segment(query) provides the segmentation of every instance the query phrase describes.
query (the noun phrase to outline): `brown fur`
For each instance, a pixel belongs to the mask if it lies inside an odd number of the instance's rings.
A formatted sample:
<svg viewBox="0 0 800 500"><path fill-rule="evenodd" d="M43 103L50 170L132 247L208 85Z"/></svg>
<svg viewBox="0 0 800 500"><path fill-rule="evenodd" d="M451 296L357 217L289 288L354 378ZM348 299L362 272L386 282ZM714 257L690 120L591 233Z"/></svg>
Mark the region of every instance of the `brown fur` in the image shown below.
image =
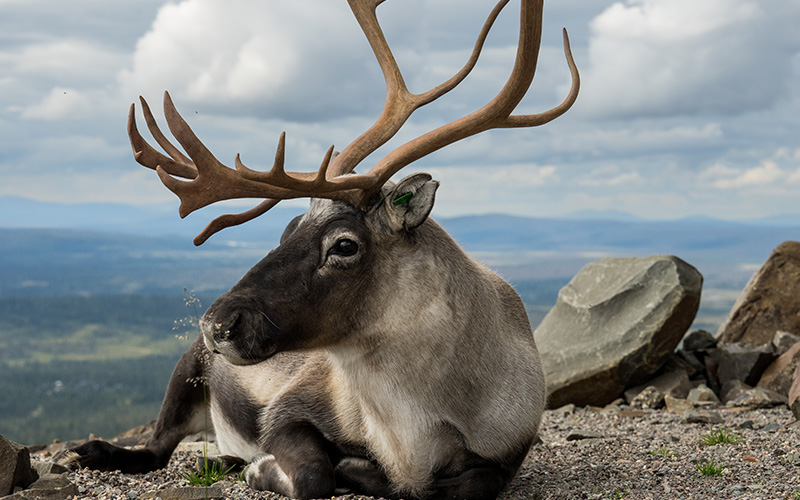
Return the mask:
<svg viewBox="0 0 800 500"><path fill-rule="evenodd" d="M192 349L206 352L209 362L206 373L211 415L221 453L253 460L245 475L250 486L302 498L333 495L335 487L381 496L493 498L513 476L536 436L545 401L544 379L522 300L505 281L469 258L438 224L427 218L437 184L419 173L386 190L366 213L340 202L315 200L307 214L282 237L282 244L208 309L202 320L203 334ZM191 430L188 420L181 426L175 424L182 412L197 413L201 402L175 404L184 385L173 377L154 437L144 449L161 450L156 462L162 463L165 449ZM140 467L146 453L119 455L116 463L92 447L78 451L83 465L106 461L120 467ZM399 205L393 203L393 193L412 192L411 202ZM175 373L198 370L190 357L184 358Z"/></svg>

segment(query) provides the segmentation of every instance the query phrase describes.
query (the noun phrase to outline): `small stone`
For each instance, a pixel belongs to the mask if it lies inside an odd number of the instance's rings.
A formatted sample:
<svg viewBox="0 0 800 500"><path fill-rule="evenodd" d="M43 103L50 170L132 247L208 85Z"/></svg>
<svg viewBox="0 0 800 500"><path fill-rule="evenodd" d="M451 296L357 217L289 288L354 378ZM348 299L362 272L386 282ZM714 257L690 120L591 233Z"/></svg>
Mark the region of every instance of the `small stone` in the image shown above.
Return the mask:
<svg viewBox="0 0 800 500"><path fill-rule="evenodd" d="M621 418L639 418L645 416L647 413L647 411L642 409L632 409L621 409L616 415Z"/></svg>
<svg viewBox="0 0 800 500"><path fill-rule="evenodd" d="M703 363L704 356L701 352L696 353L688 352L681 349L676 352L676 357L680 359L689 369L687 375L693 380L698 376L704 376L706 372L706 368L704 362Z"/></svg>
<svg viewBox="0 0 800 500"><path fill-rule="evenodd" d="M721 417L719 413L715 411L697 410L690 410L685 412L683 422L689 424L693 423L712 424L721 424L725 422L724 418Z"/></svg>
<svg viewBox="0 0 800 500"><path fill-rule="evenodd" d="M645 409L657 409L662 407L664 403L664 394L655 387L653 386L648 386L632 399L630 404L632 408Z"/></svg>
<svg viewBox="0 0 800 500"><path fill-rule="evenodd" d="M662 370L661 374L645 383L624 391L625 399L634 407L633 400L649 387L655 388L660 394L662 398L665 395L681 398L685 398L692 386L687 373L692 370L687 366L686 370L676 367L677 363L685 364L678 358L673 356L669 361L670 367L669 371Z"/></svg>
<svg viewBox="0 0 800 500"><path fill-rule="evenodd" d="M766 425L761 429L761 431L766 432L775 432L783 428L783 426L779 424L775 423L771 423Z"/></svg>
<svg viewBox="0 0 800 500"><path fill-rule="evenodd" d="M741 393L734 399L727 402L725 406L734 407L761 408L768 408L788 403L786 397L763 388L752 388Z"/></svg>
<svg viewBox="0 0 800 500"><path fill-rule="evenodd" d="M775 335L772 341L773 345L775 346L776 354L781 355L787 351L795 344L800 342L800 336L793 334L789 332L779 330Z"/></svg>
<svg viewBox="0 0 800 500"><path fill-rule="evenodd" d="M739 380L733 380L727 382L721 389L720 393L722 396L722 402L726 404L734 400L742 394L752 389L752 387Z"/></svg>
<svg viewBox="0 0 800 500"><path fill-rule="evenodd" d="M50 474L62 474L70 471L68 468L62 465L52 462L46 461L34 460L30 463L34 469L40 477Z"/></svg>
<svg viewBox="0 0 800 500"><path fill-rule="evenodd" d="M683 415L686 411L694 409L694 405L686 399L675 398L667 394L664 398L665 404L668 412L679 415Z"/></svg>
<svg viewBox="0 0 800 500"><path fill-rule="evenodd" d="M605 437L603 435L592 431L578 430L574 430L566 437L566 441L577 441L591 439L601 439Z"/></svg>
<svg viewBox="0 0 800 500"><path fill-rule="evenodd" d="M573 414L575 409L576 408L574 404L568 404L560 407L554 410L553 409L553 413L562 417L562 418Z"/></svg>
<svg viewBox="0 0 800 500"><path fill-rule="evenodd" d="M218 484L207 487L183 487L163 489L155 492L149 492L142 495L141 498L146 499L177 500L201 500L208 499L215 500L224 498L223 490Z"/></svg>
<svg viewBox="0 0 800 500"><path fill-rule="evenodd" d="M694 352L715 347L716 345L716 341L711 333L705 330L700 329L691 332L685 336L682 342L682 349L688 352Z"/></svg>
<svg viewBox="0 0 800 500"><path fill-rule="evenodd" d="M716 394L709 388L704 383L690 390L687 396L687 401L695 405L702 405L706 404L713 405L719 405L720 401Z"/></svg>

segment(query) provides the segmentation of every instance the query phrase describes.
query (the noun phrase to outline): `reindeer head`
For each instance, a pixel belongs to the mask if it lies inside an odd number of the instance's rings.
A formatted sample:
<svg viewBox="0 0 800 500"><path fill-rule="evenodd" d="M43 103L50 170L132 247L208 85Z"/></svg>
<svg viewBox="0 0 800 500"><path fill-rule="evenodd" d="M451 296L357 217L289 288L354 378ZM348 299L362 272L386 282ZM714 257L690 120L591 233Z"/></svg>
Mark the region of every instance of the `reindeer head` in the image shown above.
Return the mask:
<svg viewBox="0 0 800 500"><path fill-rule="evenodd" d="M418 228L427 220L438 184L427 174L413 174L394 186L390 183L362 209L341 201L314 199L308 212L296 218L285 230L279 246L258 263L228 292L216 300L203 317L201 325L207 347L226 356L232 363L243 364L261 361L280 351L327 347L352 339L367 326L380 320L368 311L379 310L395 296L405 296L409 291L393 289L391 285L399 282L385 263L427 259L418 251L420 246L431 246Z"/></svg>
<svg viewBox="0 0 800 500"><path fill-rule="evenodd" d="M280 136L273 167L264 173L246 168L237 154L234 170L222 164L196 137L165 92L164 109L169 129L189 156L183 154L161 133L145 100L141 99L145 120L155 140L169 156L163 155L147 143L137 131L133 104L129 113L128 132L137 162L156 171L164 184L181 198L180 216L219 201L237 198L265 198L264 202L246 212L216 218L194 240L198 246L218 230L256 218L284 199L303 197L317 198L308 213L288 226L279 247L253 268L233 289L213 304L203 320L207 343L236 362L256 362L282 350L319 346L338 340L369 301L358 291L370 289L394 242L409 242L430 213L437 184L426 175L411 176L394 187L386 185L390 178L405 166L449 144L493 128L531 127L545 124L566 112L578 97L579 77L564 30L564 49L572 77L571 91L561 104L545 112L528 115L512 115L533 81L541 38L543 0L521 0L519 41L515 64L503 89L484 107L407 142L378 161L367 173L352 173L365 158L394 136L415 110L441 97L462 82L475 66L490 28L509 0L500 0L489 14L467 63L450 79L425 93L410 93L379 25L375 9L385 0L347 0L373 50L385 77L387 92L384 108L376 122L336 156L330 147L317 173L287 173L284 169L285 133Z"/></svg>

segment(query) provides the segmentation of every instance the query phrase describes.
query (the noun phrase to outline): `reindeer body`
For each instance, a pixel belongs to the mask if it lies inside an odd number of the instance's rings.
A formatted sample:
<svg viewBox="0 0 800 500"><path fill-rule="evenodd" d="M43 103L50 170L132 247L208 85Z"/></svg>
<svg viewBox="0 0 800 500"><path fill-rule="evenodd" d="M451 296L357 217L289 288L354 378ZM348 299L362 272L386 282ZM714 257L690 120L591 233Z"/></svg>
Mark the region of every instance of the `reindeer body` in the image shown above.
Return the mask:
<svg viewBox="0 0 800 500"><path fill-rule="evenodd" d="M142 449L127 450L96 440L74 449L76 461L84 467L140 473L165 466L179 441L200 430L209 414L221 451L252 462L244 473L249 485L298 498L328 497L341 489L383 497L494 499L515 474L535 438L545 402L545 384L530 325L521 300L507 283L469 258L429 216L438 184L427 174L410 175L394 187L388 180L405 166L452 143L493 128L532 127L545 124L566 112L578 98L579 77L564 30L564 48L573 82L564 102L539 114L512 114L533 81L541 38L543 0L521 0L519 44L514 66L504 87L485 106L399 146L364 173L353 173L358 164L395 136L414 111L456 88L474 68L489 31L508 0L499 0L487 18L466 64L448 80L423 93L410 93L384 36L375 11L385 0L347 0L373 50L386 80L386 102L376 122L335 156L331 146L316 173L284 171L285 137L282 133L271 170L251 171L236 156L235 169L223 165L199 140L165 93L164 110L169 128L186 155L164 136L144 99L140 99L148 128L167 156L154 148L138 133L132 105L127 128L136 161L157 171L160 180L181 199L181 216L216 202L236 198L266 198L250 211L215 218L194 241L200 245L215 232L262 215L283 198L314 197L308 212L288 225L279 245L212 305L201 320L201 335L175 367L153 435Z"/></svg>
<svg viewBox="0 0 800 500"><path fill-rule="evenodd" d="M146 470L145 462L164 465L180 439L202 429L203 403L191 379L202 371L207 390L208 410L221 454L253 460L245 475L250 486L300 498L332 495L337 487L379 496L441 497L464 487L454 479L475 470L492 476L479 487L469 482L469 493L477 498L495 496L514 475L535 437L545 402L544 378L523 302L506 282L467 256L439 225L427 218L438 183L420 173L399 184L398 190L415 194L412 202L397 208L387 190L381 203L366 214L342 202L314 199L310 210L287 230L279 246L211 306L200 322L204 331L176 368L153 436L143 451L118 452L114 460L95 442L77 449L82 465L131 471ZM355 242L359 251L345 257L329 252L343 241ZM301 478L328 476L307 486ZM281 310L288 303L300 310L287 313ZM300 289L311 297L296 295Z"/></svg>
<svg viewBox="0 0 800 500"><path fill-rule="evenodd" d="M235 371L242 391L261 404L259 427L265 435L286 410L277 400L300 397L318 412L315 423L327 440L344 449L362 449L379 464L399 493L423 495L432 484L435 472L454 466L453 458L468 452L489 460L507 464L515 469L535 437L544 403L544 382L530 327L521 301L508 284L467 257L436 223L428 219L412 235L370 245L373 252L388 252L379 262L396 263L381 272L373 287L353 291L354 298L368 311L374 311L339 342L306 355L301 368L291 362L279 364L287 370L265 381L263 374L252 374L253 367L235 367L222 360L224 385L230 381L227 371ZM251 449L237 450L236 446L247 438L239 433L228 448L224 432L216 429L222 452L249 458ZM210 380L213 407L215 377Z"/></svg>

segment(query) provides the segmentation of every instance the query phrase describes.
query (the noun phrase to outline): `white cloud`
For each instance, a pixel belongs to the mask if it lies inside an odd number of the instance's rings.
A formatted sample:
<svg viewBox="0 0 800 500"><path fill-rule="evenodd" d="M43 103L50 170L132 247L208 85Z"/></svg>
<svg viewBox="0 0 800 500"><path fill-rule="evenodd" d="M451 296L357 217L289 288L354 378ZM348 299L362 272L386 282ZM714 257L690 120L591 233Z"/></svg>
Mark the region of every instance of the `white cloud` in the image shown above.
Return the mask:
<svg viewBox="0 0 800 500"><path fill-rule="evenodd" d="M151 170L133 167L122 173L116 170L85 172L78 171L64 172L57 176L50 173L26 173L4 172L3 176L4 182L0 184L0 196L23 196L29 199L65 203L117 203L142 205L164 203L176 203L176 197L164 187Z"/></svg>
<svg viewBox="0 0 800 500"><path fill-rule="evenodd" d="M787 64L788 58L800 51L800 41L793 27L800 18L800 5L793 2L761 2L754 0L629 0L615 3L594 19L590 26L589 56L590 66L585 70L583 107L596 116L653 116L698 115L706 112L735 114L771 106L786 95L791 79L791 64Z"/></svg>
<svg viewBox="0 0 800 500"><path fill-rule="evenodd" d="M44 42L38 42L24 45L15 49L0 50L0 61L8 72L18 78L41 78L53 82L58 82L63 85L68 84L105 81L125 63L125 57L118 52L85 40L75 39L60 39Z"/></svg>
<svg viewBox="0 0 800 500"><path fill-rule="evenodd" d="M160 10L150 30L138 42L133 59L133 67L121 72L118 77L124 94L156 96L169 89L178 102L201 103L207 109L222 109L226 111L293 119L342 112L350 108L361 111L363 98L381 94L364 94L359 82L367 68L374 66L369 49L349 12L339 4L317 1L311 5L295 2L253 2L238 0L223 3L211 0L185 0L177 4L166 4ZM332 89L329 81L350 78L350 87Z"/></svg>
<svg viewBox="0 0 800 500"><path fill-rule="evenodd" d="M39 102L24 108L21 114L22 118L29 119L52 121L63 120L77 120L85 118L92 114L92 103L90 99L81 92L75 89L69 88L55 88Z"/></svg>
<svg viewBox="0 0 800 500"><path fill-rule="evenodd" d="M704 177L710 180L713 187L724 190L741 189L749 189L761 187L780 187L786 184L797 184L800 180L800 167L790 168L781 168L774 160L768 159L756 166L742 170L731 168L721 164L715 164L704 172ZM795 185L788 189L796 189Z"/></svg>
<svg viewBox="0 0 800 500"><path fill-rule="evenodd" d="M568 27L584 85L575 107L565 116L539 129L496 130L455 144L420 161L400 173L431 170L442 182L436 210L449 214L500 212L552 217L587 209L619 210L658 218L701 214L726 217L798 213L797 194L800 189L800 154L793 131L800 108L800 32L800 3L727 0L566 0L545 6L544 42L534 83L519 112L538 112L561 101L569 78L560 45L560 26ZM138 0L132 3L87 0L49 5L47 0L5 1L0 19L0 135L0 191L59 201L177 201L150 172L134 163L125 135L126 106L140 94L148 98L161 124L160 95L167 89L198 135L224 163L230 164L238 151L251 168L270 168L279 132L287 130L287 169L315 170L330 143L341 149L374 122L383 105L384 87L377 63L345 2L322 0L252 2L245 0ZM492 3L457 0L395 0L381 4L378 13L411 91L424 91L449 77L464 61ZM451 94L415 114L396 138L365 162L360 171L401 143L484 105L505 82L514 60L519 0L513 1L502 14L473 75Z"/></svg>

